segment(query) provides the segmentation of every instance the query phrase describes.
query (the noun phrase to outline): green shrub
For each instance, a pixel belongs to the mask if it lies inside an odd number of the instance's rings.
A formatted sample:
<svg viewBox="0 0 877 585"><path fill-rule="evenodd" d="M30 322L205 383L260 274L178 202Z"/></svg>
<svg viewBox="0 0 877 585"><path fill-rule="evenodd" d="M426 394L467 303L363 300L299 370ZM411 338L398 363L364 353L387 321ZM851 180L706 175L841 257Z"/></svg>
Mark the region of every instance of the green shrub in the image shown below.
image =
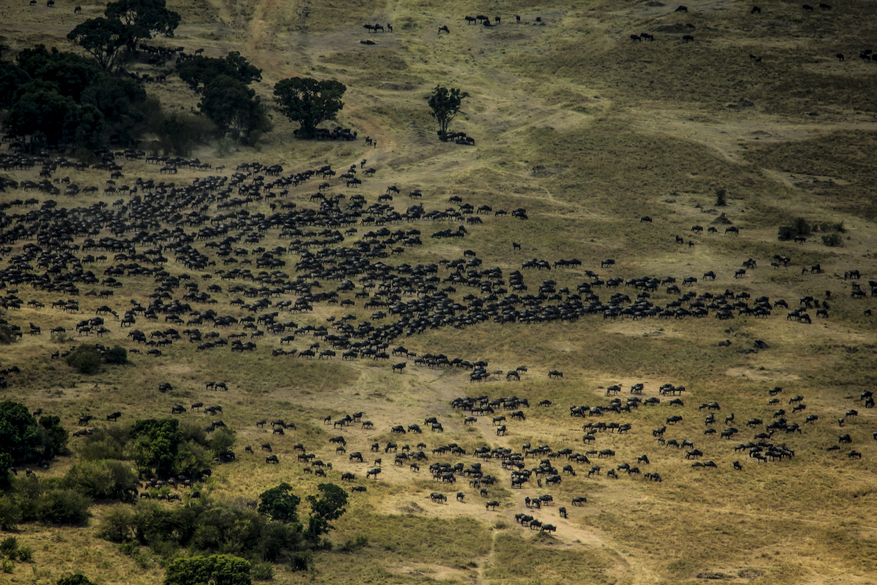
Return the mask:
<svg viewBox="0 0 877 585"><path fill-rule="evenodd" d="M69 438L69 432L60 425L60 418L57 416L42 416L39 420L39 426L38 433L40 441L43 447L44 457L51 458L58 454L67 454L67 445Z"/></svg>
<svg viewBox="0 0 877 585"><path fill-rule="evenodd" d="M778 228L778 239L781 241L786 241L794 239L797 236L807 236L811 234L812 228L810 224L803 218L794 218L789 223L782 225Z"/></svg>
<svg viewBox="0 0 877 585"><path fill-rule="evenodd" d="M12 496L20 511L22 522L37 522L53 525L82 525L90 515L89 511L90 501L86 496L74 490L57 487L60 482L53 480L41 480L37 478L29 478L22 480L16 481L13 489Z"/></svg>
<svg viewBox="0 0 877 585"><path fill-rule="evenodd" d="M715 193L716 196L715 201L716 206L727 206L727 192L725 188L716 188Z"/></svg>
<svg viewBox="0 0 877 585"><path fill-rule="evenodd" d="M33 550L31 547L24 545L26 546L19 546L16 552L18 560L24 562L33 562Z"/></svg>
<svg viewBox="0 0 877 585"><path fill-rule="evenodd" d="M5 453L11 457L11 462L4 460L0 462L4 464L4 469L9 466L30 461L36 457L39 438L37 421L30 413L29 409L25 405L15 402L7 401L0 404L0 454Z"/></svg>
<svg viewBox="0 0 877 585"><path fill-rule="evenodd" d="M78 347L69 354L66 359L67 364L71 367L82 373L90 375L97 373L100 369L101 363L101 355L95 346L90 344L86 344Z"/></svg>
<svg viewBox="0 0 877 585"><path fill-rule="evenodd" d="M195 145L204 143L216 133L217 128L207 117L188 114L180 114L174 113L167 117L155 130L158 140L158 146L166 154L173 154L179 156L189 156Z"/></svg>
<svg viewBox="0 0 877 585"><path fill-rule="evenodd" d="M821 237L823 244L829 247L839 247L843 245L843 240L842 236L838 233L833 233L827 234Z"/></svg>
<svg viewBox="0 0 877 585"><path fill-rule="evenodd" d="M220 428L212 433L212 436L210 440L210 446L213 456L218 456L224 453L231 451L236 439L235 433L233 430L226 428Z"/></svg>
<svg viewBox="0 0 877 585"><path fill-rule="evenodd" d="M115 346L105 353L104 358L106 363L119 365L128 363L127 350L120 346Z"/></svg>
<svg viewBox="0 0 877 585"><path fill-rule="evenodd" d="M13 343L18 340L18 337L9 325L5 319L0 319L0 344L4 345L8 345Z"/></svg>
<svg viewBox="0 0 877 585"><path fill-rule="evenodd" d="M250 573L251 569L250 563L244 559L228 555L214 555L207 557L196 557L175 559L168 567L165 578L165 585L201 585L205 583L214 583L218 585L251 585L252 581Z"/></svg>
<svg viewBox="0 0 877 585"><path fill-rule="evenodd" d="M11 486L11 476L9 470L13 463L13 457L8 453L0 453L0 492L5 491Z"/></svg>
<svg viewBox="0 0 877 585"><path fill-rule="evenodd" d="M313 559L313 553L309 549L304 551L298 551L290 555L290 569L297 572L306 571L310 569Z"/></svg>
<svg viewBox="0 0 877 585"><path fill-rule="evenodd" d="M50 489L45 492L37 503L36 510L36 519L41 523L53 525L83 525L90 516L89 507L91 502L86 496L74 490L68 489Z"/></svg>
<svg viewBox="0 0 877 585"><path fill-rule="evenodd" d="M65 482L68 487L77 490L94 499L132 501L139 481L136 473L129 465L119 461L99 460L101 461L82 461L73 466L65 476Z"/></svg>
<svg viewBox="0 0 877 585"><path fill-rule="evenodd" d="M104 429L98 429L86 438L78 449L81 460L125 459L124 448L130 437L130 427L126 425L114 425Z"/></svg>
<svg viewBox="0 0 877 585"><path fill-rule="evenodd" d="M268 516L274 520L284 522L294 522L297 518L297 507L301 501L299 497L291 493L292 487L289 483L284 482L276 487L265 491L260 496L260 503L258 507L259 512Z"/></svg>
<svg viewBox="0 0 877 585"><path fill-rule="evenodd" d="M251 576L254 581L269 581L273 580L275 572L273 564L268 563L257 563L251 567Z"/></svg>
<svg viewBox="0 0 877 585"><path fill-rule="evenodd" d="M17 525L21 520L21 512L15 501L11 497L3 495L5 496L0 497L0 530L9 531L16 529Z"/></svg>
<svg viewBox="0 0 877 585"><path fill-rule="evenodd" d="M10 536L1 541L0 542L0 554L8 558L14 559L17 555L17 551L19 547L18 542L16 537Z"/></svg>

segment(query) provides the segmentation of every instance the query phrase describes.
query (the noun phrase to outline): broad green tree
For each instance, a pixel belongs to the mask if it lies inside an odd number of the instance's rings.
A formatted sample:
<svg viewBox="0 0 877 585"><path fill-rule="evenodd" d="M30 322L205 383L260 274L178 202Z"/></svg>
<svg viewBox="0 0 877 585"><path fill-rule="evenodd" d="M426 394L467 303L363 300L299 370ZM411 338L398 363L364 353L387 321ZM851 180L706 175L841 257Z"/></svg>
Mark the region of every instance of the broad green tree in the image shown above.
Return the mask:
<svg viewBox="0 0 877 585"><path fill-rule="evenodd" d="M301 500L299 497L292 493L292 486L284 481L276 487L265 491L260 496L260 503L258 507L259 512L268 516L274 520L282 522L295 522L297 519L297 508Z"/></svg>
<svg viewBox="0 0 877 585"><path fill-rule="evenodd" d="M165 0L119 0L108 4L105 10L105 17L112 19L117 19L130 28L129 34L133 43L145 38L151 38L152 34L160 34L169 37L173 35L180 22L181 18L179 14L167 9Z"/></svg>
<svg viewBox="0 0 877 585"><path fill-rule="evenodd" d="M120 0L107 4L103 17L86 20L75 27L68 35L68 39L79 45L94 57L104 70L109 71L117 67L126 56L136 51L137 43L156 34L172 37L181 19L179 14L167 9L165 0Z"/></svg>
<svg viewBox="0 0 877 585"><path fill-rule="evenodd" d="M120 63L129 47L131 36L131 28L118 20L100 17L87 20L79 24L67 35L68 39L81 47L93 57L104 71L112 71Z"/></svg>
<svg viewBox="0 0 877 585"><path fill-rule="evenodd" d="M106 75L92 60L80 55L65 51L60 51L54 47L49 51L44 45L38 45L20 52L17 58L18 65L26 71L32 80L54 84L58 92L65 97L69 97L78 102L83 91L90 86L101 81Z"/></svg>
<svg viewBox="0 0 877 585"><path fill-rule="evenodd" d="M132 448L135 463L140 471L148 473L153 471L160 478L169 478L176 470L176 460L182 436L177 419L150 419L146 420L138 420L132 429L131 436L134 441Z"/></svg>
<svg viewBox="0 0 877 585"><path fill-rule="evenodd" d="M192 90L201 93L218 77L223 76L229 77L248 85L256 81L261 81L261 70L249 63L239 52L234 51L229 53L222 59L198 56L185 60L177 66L177 72L180 78L190 86Z"/></svg>
<svg viewBox="0 0 877 585"><path fill-rule="evenodd" d="M11 401L0 403L0 452L10 456L2 461L5 465L4 469L10 465L14 465L32 460L36 455L39 442L39 437L37 421L30 413L25 405Z"/></svg>
<svg viewBox="0 0 877 585"><path fill-rule="evenodd" d="M264 107L255 91L239 80L223 75L213 80L204 90L199 107L200 111L216 124L218 128L224 132L230 132L245 141L255 131L267 129L268 123Z"/></svg>
<svg viewBox="0 0 877 585"><path fill-rule="evenodd" d="M320 496L308 495L307 499L311 506L312 513L309 519L307 532L310 537L315 538L328 532L332 527L329 523L343 516L348 500L347 492L335 484L328 483L318 485Z"/></svg>
<svg viewBox="0 0 877 585"><path fill-rule="evenodd" d="M344 105L342 99L347 88L340 82L333 80L320 81L310 78L296 78L283 79L277 83L274 88L275 101L279 110L291 120L300 123L299 137L306 138L315 138L317 125L323 121L334 120Z"/></svg>

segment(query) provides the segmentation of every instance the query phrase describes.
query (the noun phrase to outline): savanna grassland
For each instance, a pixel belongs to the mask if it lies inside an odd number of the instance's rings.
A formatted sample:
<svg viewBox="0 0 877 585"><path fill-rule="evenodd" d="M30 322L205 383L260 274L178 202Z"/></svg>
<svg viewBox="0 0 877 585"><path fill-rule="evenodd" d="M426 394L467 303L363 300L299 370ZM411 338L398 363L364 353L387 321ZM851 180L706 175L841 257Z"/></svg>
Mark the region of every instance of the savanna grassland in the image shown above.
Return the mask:
<svg viewBox="0 0 877 585"><path fill-rule="evenodd" d="M0 317L44 332L0 347L0 368L16 365L3 397L58 415L71 431L84 413L99 427L169 414L174 404L221 404L225 424L236 431L236 462L217 466L201 493L239 506L284 480L300 495L354 473L367 492L354 494L330 536L335 549L317 552L309 572L277 565L276 583L701 584L708 577L770 585L872 584L877 579L877 430L874 409L866 409L860 395L874 389L877 360L872 297L852 298L853 282L877 280L877 64L858 58L876 36L873 3L855 0L805 11L800 3L692 0L686 13L660 1L169 0L182 16L175 38L152 40L215 57L237 50L263 72L253 87L269 103L273 84L292 75L341 80L348 88L337 123L358 131L357 142L301 141L292 136L295 125L273 113L273 128L252 147L204 142L192 154L229 174L243 161L283 165L286 173L330 165L339 172L365 159L377 172L350 190L336 177L325 194L363 195L372 204L391 184L402 190L390 204L402 213L411 203L406 194L419 189L426 210L456 209L451 197L495 210L524 208L529 219L482 215L483 225L467 225L468 236L434 240L432 232L460 225L455 220L387 225L390 230L419 228L424 243L379 261L392 266L459 259L474 250L484 269L521 270L530 295L553 278L558 289L602 278L700 279L681 290L785 299L792 310L808 295L822 304L829 293L827 318L811 308L812 324L786 319L787 310L776 306L769 317L604 318L601 312L574 320L499 324L491 319L464 327L438 327L390 342L416 354L442 354L490 363L487 382L469 383L469 369L418 367L412 359L307 359L271 356L281 337L267 332L254 352L199 351L184 338L150 356L110 316L101 342L144 352L130 355L131 364L105 367L96 375L79 374L52 353L95 339L75 335L75 325L105 303L122 314L134 298L147 305L156 280L145 276L119 276L123 285L107 300L79 295L79 312L62 312L50 304L61 297L23 284L16 295L46 305L1 311ZM133 556L97 536L103 517L126 504L96 503L82 527L21 523L15 537L35 550L31 563L18 563L0 582L54 584L59 576L80 570L100 585L157 583L164 577L163 559L146 549ZM589 479L587 464L556 486L512 488L497 458L482 462L500 482L487 489L496 510L461 476L454 487L393 464L392 454L370 454L369 445L424 442L431 462L473 462L473 449L524 445L615 451ZM104 7L58 0L54 9L19 0L0 4L0 42L5 56L38 43L73 50L65 34L85 17L97 16ZM619 383L623 403L636 382L644 384L643 400L668 383L686 386L682 407L662 403L600 418L570 417L570 405L607 405L606 387ZM459 87L469 94L451 128L476 138L475 147L440 142L426 101L436 84ZM450 407L455 397L515 396L529 400L525 421L510 420L499 437L489 414L463 424L469 414ZM794 458L760 463L735 447L766 427L744 424L757 417L769 425L778 409L803 432L777 432L770 439L796 452ZM222 284L214 305L194 305L239 318L252 314L231 302L227 287L249 281L219 281L216 250L194 243L216 266L198 273L171 259L163 266L172 276L186 273L205 290L209 284ZM356 323L373 320L354 291L339 292L352 306L316 302L311 312L280 314L302 327L353 314ZM98 193L54 197L60 208L113 202L119 195L102 195L108 172L87 169L55 172ZM169 111L189 112L199 100L183 81L174 75L147 88ZM183 169L173 177L159 176L157 165L121 160L124 177L116 183L133 185L137 176L181 184L218 172ZM658 444L652 432L674 414L684 419L666 429L665 438L692 441L716 469L692 468L685 451ZM730 440L706 434L702 404L716 402L741 432ZM333 464L326 481L307 473L295 457L295 442ZM631 423L630 433L598 432L595 447L582 444L582 423L601 421ZM802 243L777 240L779 227L800 217L818 228ZM659 472L660 484L619 471L617 480L605 471L648 454L642 472ZM318 208L316 178L289 191L299 209ZM77 461L77 439L70 440L71 453L36 473L59 478ZM581 265L550 270L521 269L523 261L579 258ZM282 418L298 426L282 438L254 425L260 419ZM515 523L515 514L528 513L558 528L551 536ZM322 424L360 410L374 430ZM366 463L350 463L327 439L340 433ZM0 201L52 198L37 191L6 190ZM486 14L503 18L494 28L467 24L464 15ZM527 510L523 498L551 494L555 501L539 510ZM454 441L468 456L433 455L431 449ZM649 300L663 307L680 297L661 286ZM266 465L257 446L271 440L279 465ZM591 287L605 304L615 291L634 297L639 290ZM390 434L391 426L421 424L423 435ZM15 181L38 180L38 168L2 175ZM464 295L487 296L465 285L448 294L465 307ZM373 458L384 458L379 480L364 480ZM283 348L301 351L317 340L302 334ZM363 23L392 23L395 32L368 34ZM248 212L272 214L271 200L251 201ZM283 270L294 281L299 254L289 252ZM290 245L272 229L258 245ZM351 245L373 227L358 225L342 245ZM432 434L422 420L435 415L446 430ZM806 411L791 413L790 397L803 395ZM146 334L169 326L137 318ZM228 392L205 390L206 381L226 381ZM1 266L31 241L13 242ZM506 381L505 372L526 365L520 381ZM113 257L88 266L101 278ZM207 424L208 415L187 412L181 418ZM823 245L822 235L839 234L839 246ZM631 41L630 34L653 33L654 41ZM788 266L771 267L775 254L790 258ZM122 412L120 423L103 422L109 412ZM746 259L758 266L734 278ZM64 326L69 334L52 338L49 328ZM836 450L839 434L849 434L852 442ZM429 498L433 491L450 497L441 505ZM320 291L334 290L339 283L324 279ZM861 281L844 278L845 272L861 271ZM571 506L572 497L587 497L585 506ZM407 361L401 376L389 364ZM158 392L159 383L172 383L172 392Z"/></svg>

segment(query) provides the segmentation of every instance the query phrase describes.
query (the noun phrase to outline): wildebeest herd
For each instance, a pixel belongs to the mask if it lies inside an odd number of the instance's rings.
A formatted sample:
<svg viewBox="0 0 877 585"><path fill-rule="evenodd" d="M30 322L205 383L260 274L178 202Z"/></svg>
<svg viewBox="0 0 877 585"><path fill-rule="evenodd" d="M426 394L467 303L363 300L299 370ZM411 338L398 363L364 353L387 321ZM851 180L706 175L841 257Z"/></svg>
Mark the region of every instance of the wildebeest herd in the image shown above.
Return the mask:
<svg viewBox="0 0 877 585"><path fill-rule="evenodd" d="M125 163L145 158L145 153L101 151L102 162L92 165L91 176L107 172L102 197L93 195L99 188L76 186L65 172L86 167L72 159L2 155L0 163L22 179L4 181L0 226L2 305L14 336L67 336L82 340L107 336L163 361L180 344L202 351L268 352L277 359L369 360L389 362L391 357L408 359L388 365L391 372L407 376L406 367L467 371L471 384L503 380L517 384L523 376L568 380L560 370L493 369L483 357L449 357L437 349L417 354L399 343L431 331L477 327L486 322L508 327L551 323L557 327L624 320L673 319L770 319L778 306L788 311L785 320L812 325L809 309L819 318L829 318L833 297L802 296L794 305L741 285L758 267L757 259L747 258L736 271L709 271L702 276L617 275L616 259L591 260L593 267L579 259L520 259L520 267L486 266L475 250L427 263L408 263L405 255L430 240L453 239L475 248L483 222L529 221L526 208L507 211L457 197L429 208L420 189L409 190L410 203L397 210L392 202L403 193L394 183L373 203L361 194L328 194L343 184L354 188L376 173L351 164L338 177L331 165L290 173L278 164L244 163L229 174L217 174L198 160L148 161L204 174L188 181L129 176ZM733 454L744 453L753 464L788 461L797 455L790 442L820 421L797 395L789 402L790 413L778 407L780 388L771 389L768 410L725 415L723 430L716 428L719 402L707 402L701 437L665 437L678 422L700 415L687 406L686 387L670 384L654 388L636 382L622 399L620 383L606 387L606 402L567 405L571 419L583 419L581 444L508 446L529 422L527 398L460 397L450 405L465 418L464 427L490 415L497 444L468 450L453 442L412 445L372 440L383 433L421 436L420 422L404 421L382 430L356 412L333 422L344 434L329 439L339 456L359 432L364 446L343 461L342 481L356 482L358 465L366 466L365 479L378 480L382 458L366 461L362 451L393 453L393 464L416 473L426 464L435 481L452 486L462 476L485 498L487 510L499 506L490 490L498 481L518 490L533 483L546 492L564 482L580 482L583 492L589 478L619 479L620 473L660 484L668 472L651 468L654 452L609 467L617 451L603 444L623 443L627 435L651 433L656 451L674 448L697 470L746 468ZM665 425L650 431L631 421L630 414L642 407L666 409ZM324 476L333 465L296 443L297 460L313 473ZM865 299L859 269L845 272L852 299ZM448 422L433 416L423 422L431 437L442 437ZM272 437L295 433L296 426L279 418L271 421ZM0 386L13 387L21 368L17 365L0 370ZM734 351L749 353L769 350L770 344L758 338ZM224 413L221 406L194 402L189 409L213 416ZM524 513L517 519L521 525L551 531L556 529ZM793 261L777 253L772 259L771 270L786 270ZM693 288L717 279L725 280L721 293ZM265 442L266 465L286 462ZM540 509L554 501L547 492L527 504ZM226 382L208 382L204 392L228 391ZM316 307L333 314L320 322L312 316ZM147 295L133 299L136 283L146 284ZM186 405L175 404L171 415L188 415ZM116 411L100 414L113 423L124 415ZM863 407L874 407L872 394L860 395ZM173 379L158 386L161 393L174 391ZM449 498L435 491L431 500L445 505ZM211 432L225 424L215 419L204 429ZM821 275L820 265L805 268L806 274ZM854 439L846 432L832 450ZM60 322L71 318L78 323L68 331ZM877 295L877 282L869 281L871 297ZM56 350L45 358L63 357L67 351ZM578 495L570 503L577 507L587 500ZM516 243L511 254L529 253ZM649 217L645 229L661 229ZM78 423L88 425L93 415L83 415ZM219 463L236 461L230 451ZM858 413L849 409L838 424ZM739 229L727 229L728 238L739 235ZM538 407L555 408L548 399ZM36 171L41 181L25 178Z"/></svg>

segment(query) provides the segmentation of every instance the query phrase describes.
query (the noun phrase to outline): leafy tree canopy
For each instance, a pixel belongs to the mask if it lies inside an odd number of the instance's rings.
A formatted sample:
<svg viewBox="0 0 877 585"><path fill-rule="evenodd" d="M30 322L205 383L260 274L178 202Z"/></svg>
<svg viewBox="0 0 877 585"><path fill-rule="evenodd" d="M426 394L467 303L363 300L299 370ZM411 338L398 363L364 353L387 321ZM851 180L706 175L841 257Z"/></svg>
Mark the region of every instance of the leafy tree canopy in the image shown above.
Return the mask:
<svg viewBox="0 0 877 585"><path fill-rule="evenodd" d="M25 405L11 401L0 403L0 490L9 488L8 467L32 461L40 454L40 447L44 457L51 458L56 454L65 452L69 434L60 424L60 419L56 416L44 416L37 422Z"/></svg>
<svg viewBox="0 0 877 585"><path fill-rule="evenodd" d="M32 460L36 454L36 449L39 445L39 433L36 419L32 416L26 406L17 402L7 401L0 404L0 452L9 455L11 459L10 465L14 465Z"/></svg>
<svg viewBox="0 0 877 585"><path fill-rule="evenodd" d="M129 79L107 77L101 82L91 86L82 93L81 102L83 106L90 105L96 108L103 117L107 126L125 142L129 141L135 128L145 120L144 110L147 99L146 91L140 85ZM103 358L109 363L125 363L127 359L127 351L120 347L115 347Z"/></svg>
<svg viewBox="0 0 877 585"><path fill-rule="evenodd" d="M335 484L328 483L318 485L320 496L308 495L307 499L312 509L312 514L309 519L308 534L315 538L329 531L333 527L329 524L343 515L348 499L347 492Z"/></svg>
<svg viewBox="0 0 877 585"><path fill-rule="evenodd" d="M297 508L300 502L300 498L292 493L292 486L285 481L276 487L265 491L260 496L260 503L258 507L259 512L267 515L274 520L282 522L295 522L297 519Z"/></svg>
<svg viewBox="0 0 877 585"><path fill-rule="evenodd" d="M78 101L83 90L103 77L102 71L90 60L74 53L60 51L54 47L49 52L44 45L38 45L32 48L23 50L18 56L18 64L32 78L55 84L60 94Z"/></svg>
<svg viewBox="0 0 877 585"><path fill-rule="evenodd" d="M151 38L154 33L172 37L181 19L179 14L167 9L165 0L121 0L107 4L104 16L84 21L75 27L68 35L68 39L79 45L93 57L103 69L109 71L115 68L126 55L135 51L137 43L143 39Z"/></svg>
<svg viewBox="0 0 877 585"><path fill-rule="evenodd" d="M438 122L440 126L440 135L442 138L447 134L448 128L450 123L460 110L461 105L464 98L468 97L468 93L462 91L458 88L446 88L438 85L433 91L429 98L428 103L431 110L431 114Z"/></svg>
<svg viewBox="0 0 877 585"><path fill-rule="evenodd" d="M138 420L132 429L131 436L134 441L133 449L135 462L139 470L146 472L154 471L159 478L167 478L174 474L176 459L182 439L178 419L158 419Z"/></svg>
<svg viewBox="0 0 877 585"><path fill-rule="evenodd" d="M19 88L16 98L3 123L6 129L17 136L40 135L50 146L69 141L72 137L78 124L79 107L73 99L62 95L55 88L54 84L32 81Z"/></svg>
<svg viewBox="0 0 877 585"><path fill-rule="evenodd" d="M177 68L178 75L195 91L201 93L217 78L221 76L226 76L248 85L255 81L261 81L261 70L252 65L238 52L234 51L229 53L224 59L197 56L180 63Z"/></svg>
<svg viewBox="0 0 877 585"><path fill-rule="evenodd" d="M17 92L18 88L29 81L30 77L25 70L12 62L0 61L0 110L8 109L12 105L14 96Z"/></svg>
<svg viewBox="0 0 877 585"><path fill-rule="evenodd" d="M100 17L87 20L81 23L68 33L67 38L81 47L95 59L102 69L109 71L113 70L124 56L126 49L131 45L131 28L117 20Z"/></svg>
<svg viewBox="0 0 877 585"><path fill-rule="evenodd" d="M120 0L106 4L105 16L109 19L117 19L132 29L129 34L137 39L150 38L152 33L161 34L165 36L173 36L175 30L179 24L181 19L180 14L167 9L165 0Z"/></svg>
<svg viewBox="0 0 877 585"><path fill-rule="evenodd" d="M312 138L316 135L316 126L324 120L334 120L343 106L342 98L346 90L345 86L340 82L333 80L320 81L312 78L295 78L283 79L277 83L274 88L275 101L277 106L289 119L300 123L299 137Z"/></svg>
<svg viewBox="0 0 877 585"><path fill-rule="evenodd" d="M44 457L51 458L55 455L66 452L66 448L69 438L69 432L61 426L59 416L45 415L39 419L39 427L38 432L39 442L43 445Z"/></svg>
<svg viewBox="0 0 877 585"><path fill-rule="evenodd" d="M231 131L237 136L245 140L252 132L268 128L268 124L264 108L254 90L250 88L244 83L232 77L221 75L211 81L203 91L202 99L199 105L200 111L216 124L219 129L225 132Z"/></svg>

